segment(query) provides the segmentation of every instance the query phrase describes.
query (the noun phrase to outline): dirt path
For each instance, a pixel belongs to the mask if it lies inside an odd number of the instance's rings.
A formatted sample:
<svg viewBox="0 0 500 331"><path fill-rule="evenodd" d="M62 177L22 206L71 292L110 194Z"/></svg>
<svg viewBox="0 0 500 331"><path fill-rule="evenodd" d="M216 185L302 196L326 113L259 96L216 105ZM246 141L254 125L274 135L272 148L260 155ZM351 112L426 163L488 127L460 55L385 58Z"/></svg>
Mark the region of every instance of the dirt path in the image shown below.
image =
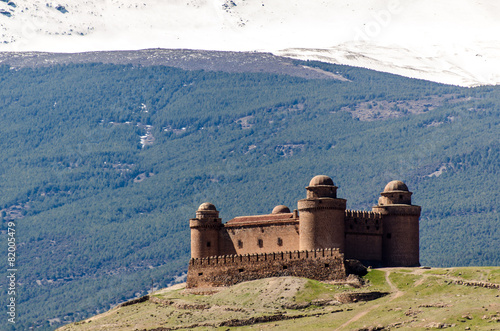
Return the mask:
<svg viewBox="0 0 500 331"><path fill-rule="evenodd" d="M390 302L397 298L403 296L404 292L399 290L392 282L389 277L391 273L391 269L379 269L384 271L385 273L385 279L391 289L392 294L391 292L390 298L388 302ZM346 327L352 323L360 319L370 312L380 307L381 305L382 304L378 304L372 306L361 312L357 314L349 320L334 330L340 330Z"/></svg>
<svg viewBox="0 0 500 331"><path fill-rule="evenodd" d="M389 302L403 295L404 293L404 292L399 290L392 282L389 277L391 273L391 271L389 268L388 270L384 270L385 273L385 277L386 281L389 285L392 291L391 298L389 301Z"/></svg>

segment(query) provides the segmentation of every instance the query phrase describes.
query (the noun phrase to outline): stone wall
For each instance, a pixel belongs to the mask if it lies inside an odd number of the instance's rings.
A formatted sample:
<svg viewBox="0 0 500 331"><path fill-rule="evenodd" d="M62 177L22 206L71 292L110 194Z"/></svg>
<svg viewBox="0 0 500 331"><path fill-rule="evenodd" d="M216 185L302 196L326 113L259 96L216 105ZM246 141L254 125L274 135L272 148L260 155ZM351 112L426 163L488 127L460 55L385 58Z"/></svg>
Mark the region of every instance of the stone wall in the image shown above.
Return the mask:
<svg viewBox="0 0 500 331"><path fill-rule="evenodd" d="M336 249L320 249L316 250L255 254L218 256L190 260L187 281L187 287L229 286L241 282L269 277L290 276L304 277L319 280L338 280L346 278L346 271L344 263L344 256Z"/></svg>
<svg viewBox="0 0 500 331"><path fill-rule="evenodd" d="M372 266L377 267L382 265L382 235L366 235L350 234L346 234L345 243L345 257L349 259L355 259L360 261L368 266Z"/></svg>
<svg viewBox="0 0 500 331"><path fill-rule="evenodd" d="M407 205L390 205L386 206L377 206L373 207L374 211L383 213L383 226L382 249L383 265L389 267L410 267L419 266L419 218L421 209L419 206Z"/></svg>
<svg viewBox="0 0 500 331"><path fill-rule="evenodd" d="M346 204L346 199L326 198L318 198L314 199L302 199L298 201L298 207L300 222L300 235L299 250L308 250L322 248L339 248L343 253L345 244L344 235L344 216Z"/></svg>
<svg viewBox="0 0 500 331"><path fill-rule="evenodd" d="M346 210L344 219L345 223L345 232L352 234L381 235L383 232L383 227L382 214L377 212L365 211L360 211Z"/></svg>
<svg viewBox="0 0 500 331"><path fill-rule="evenodd" d="M371 265L381 265L382 261L382 247L383 225L382 214L373 212L345 210L345 257L348 259L357 259Z"/></svg>
<svg viewBox="0 0 500 331"><path fill-rule="evenodd" d="M275 252L292 251L299 249L299 229L298 220L291 219L288 221L274 222L270 222L258 224L235 226L227 226L222 229L221 238L220 255L233 255L269 253Z"/></svg>

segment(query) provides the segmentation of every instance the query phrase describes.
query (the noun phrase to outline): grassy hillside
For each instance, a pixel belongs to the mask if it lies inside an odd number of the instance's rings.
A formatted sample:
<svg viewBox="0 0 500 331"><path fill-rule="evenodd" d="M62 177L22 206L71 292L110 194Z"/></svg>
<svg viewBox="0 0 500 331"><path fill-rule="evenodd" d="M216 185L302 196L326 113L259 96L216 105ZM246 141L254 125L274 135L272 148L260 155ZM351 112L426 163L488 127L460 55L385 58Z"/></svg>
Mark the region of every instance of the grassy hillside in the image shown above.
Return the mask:
<svg viewBox="0 0 500 331"><path fill-rule="evenodd" d="M0 203L3 240L9 220L16 223L19 319L15 326L19 330L34 326L48 329L107 310L113 305L146 293L151 286L166 287L186 271L189 254L189 219L202 202L209 201L217 206L224 221L239 215L267 213L278 203L294 208L298 199L305 197L305 186L315 174L329 174L339 187L339 197L346 198L350 209L370 209L387 182L394 179L403 179L414 193L413 203L423 206L421 222L421 263L434 266L499 265L500 227L498 215L499 131L500 87L465 89L348 67L309 63L349 80L311 80L283 75L189 71L165 67L146 67L91 64L15 69L0 66Z"/></svg>
<svg viewBox="0 0 500 331"><path fill-rule="evenodd" d="M162 330L185 329L203 330L209 328L224 330L266 329L289 330L378 330L395 328L402 329L439 329L443 328L483 330L494 330L500 328L500 304L498 297L500 282L500 268L458 268L436 269L396 268L371 270L365 278L366 284L359 288L338 284L327 284L302 278L286 277L266 279L242 283L216 291L192 294L192 290L185 290L182 285L154 292L147 301L113 309L103 314L63 327L60 331L99 330ZM497 289L470 285L494 285ZM371 298L364 299L367 293L376 294Z"/></svg>

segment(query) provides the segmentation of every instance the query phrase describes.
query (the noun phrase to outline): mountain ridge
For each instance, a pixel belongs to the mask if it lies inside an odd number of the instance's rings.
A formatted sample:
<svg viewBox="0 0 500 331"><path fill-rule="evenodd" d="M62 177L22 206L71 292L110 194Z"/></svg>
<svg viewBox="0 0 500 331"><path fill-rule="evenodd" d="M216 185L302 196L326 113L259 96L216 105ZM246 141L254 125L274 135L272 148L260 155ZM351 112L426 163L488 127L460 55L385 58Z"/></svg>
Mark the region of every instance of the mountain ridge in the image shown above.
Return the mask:
<svg viewBox="0 0 500 331"><path fill-rule="evenodd" d="M334 73L313 67L309 67L290 58L273 55L273 53L248 52L214 51L183 49L144 49L146 50L122 51L106 51L71 53L31 52L0 52L0 64L8 65L15 68L48 66L69 64L88 63L130 64L134 65L153 66L164 65L189 70L197 70L218 71L231 73L252 72L264 72L274 74L282 74L309 79L335 79L347 81L345 78Z"/></svg>
<svg viewBox="0 0 500 331"><path fill-rule="evenodd" d="M500 60L500 42L495 32L499 30L500 5L494 0L426 1L413 2L376 0L357 3L346 0L327 2L319 0L305 1L265 0L256 1L234 0L190 0L186 1L130 0L97 1L91 0L80 2L69 0L50 3L39 0L31 0L18 3L14 1L0 1L0 22L3 32L0 36L0 51L36 51L73 52L156 48L234 51L258 51L291 56L295 58L326 61L332 63L357 66L444 83L464 86L493 85L500 83L500 71L495 64ZM356 58L343 56L346 53L356 54Z"/></svg>

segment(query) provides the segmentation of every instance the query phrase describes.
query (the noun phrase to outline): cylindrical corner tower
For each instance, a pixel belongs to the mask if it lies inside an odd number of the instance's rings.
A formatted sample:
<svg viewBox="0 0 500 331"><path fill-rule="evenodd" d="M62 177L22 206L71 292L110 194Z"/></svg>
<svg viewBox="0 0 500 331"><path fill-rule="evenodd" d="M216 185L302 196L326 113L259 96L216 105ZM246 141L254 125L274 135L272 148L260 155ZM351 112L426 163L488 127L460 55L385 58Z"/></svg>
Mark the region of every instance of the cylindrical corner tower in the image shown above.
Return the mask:
<svg viewBox="0 0 500 331"><path fill-rule="evenodd" d="M381 194L378 205L371 208L375 212L381 212L383 219L382 257L383 266L400 267L419 266L419 219L421 210L420 206L411 205L411 197L412 193L402 181L395 180L388 183Z"/></svg>
<svg viewBox="0 0 500 331"><path fill-rule="evenodd" d="M346 205L346 200L337 198L336 192L337 188L330 177L321 175L314 177L306 188L307 192L307 198L298 201L299 219L299 250L312 250L324 248L337 248L344 252L345 234L345 228L344 221Z"/></svg>
<svg viewBox="0 0 500 331"><path fill-rule="evenodd" d="M196 218L190 219L191 237L191 258L200 258L219 255L219 234L222 224L219 214L214 205L210 203L202 203L199 207L196 213Z"/></svg>

